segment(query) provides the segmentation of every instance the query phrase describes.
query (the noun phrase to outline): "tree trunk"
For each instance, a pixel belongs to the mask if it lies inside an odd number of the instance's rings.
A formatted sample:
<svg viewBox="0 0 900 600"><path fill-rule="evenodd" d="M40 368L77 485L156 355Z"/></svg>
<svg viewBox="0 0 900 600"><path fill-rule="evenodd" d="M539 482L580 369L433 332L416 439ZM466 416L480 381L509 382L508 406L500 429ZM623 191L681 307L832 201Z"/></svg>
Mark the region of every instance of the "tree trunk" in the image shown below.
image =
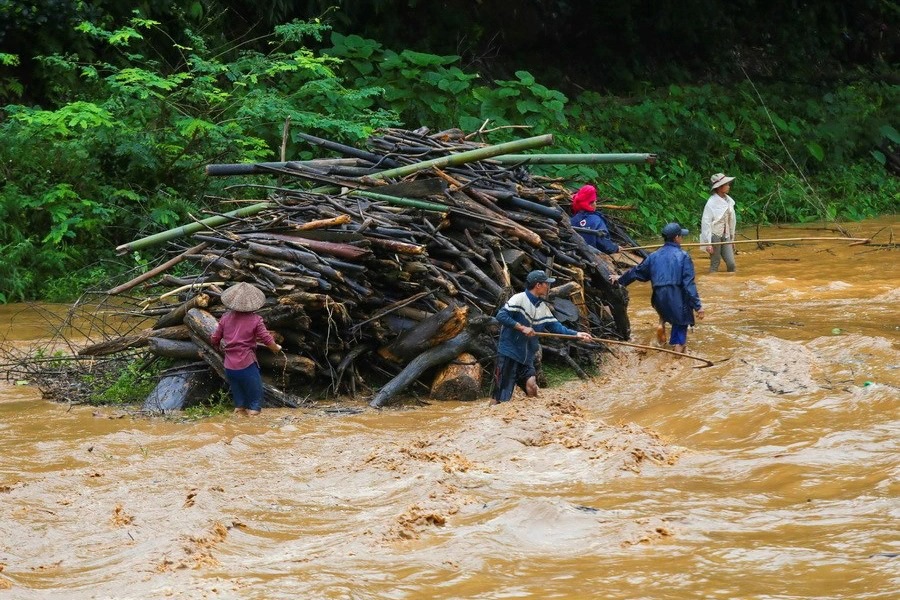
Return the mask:
<svg viewBox="0 0 900 600"><path fill-rule="evenodd" d="M378 350L379 355L392 362L401 364L429 349L457 335L465 327L468 313L468 308L464 306L448 306L439 312L427 318L416 326L400 335L390 344Z"/></svg>
<svg viewBox="0 0 900 600"><path fill-rule="evenodd" d="M472 354L462 353L453 361L447 364L436 377L431 387L430 397L437 400L471 401L477 399L480 395L482 383L482 370L477 360Z"/></svg>

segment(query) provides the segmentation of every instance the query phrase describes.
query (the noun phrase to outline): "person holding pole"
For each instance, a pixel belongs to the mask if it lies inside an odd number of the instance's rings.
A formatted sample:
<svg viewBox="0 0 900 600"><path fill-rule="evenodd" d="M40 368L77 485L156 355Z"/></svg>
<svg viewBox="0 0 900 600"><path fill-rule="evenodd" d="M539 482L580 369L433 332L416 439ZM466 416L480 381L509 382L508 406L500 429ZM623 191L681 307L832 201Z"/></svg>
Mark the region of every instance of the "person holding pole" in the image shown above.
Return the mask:
<svg viewBox="0 0 900 600"><path fill-rule="evenodd" d="M492 392L493 404L509 401L517 385L530 397L537 397L538 389L536 380L535 357L540 346L537 333L544 332L574 336L583 341L592 341L589 333L576 331L564 326L555 318L546 302L550 287L555 281L542 270L532 270L526 277L526 290L512 296L499 310L496 317L501 327Z"/></svg>
<svg viewBox="0 0 900 600"><path fill-rule="evenodd" d="M659 315L659 325L657 329L657 339L662 344L665 340L665 323L671 323L671 335L669 343L676 352L684 353L687 343L687 328L694 325L694 311L702 321L704 313L695 283L695 273L693 263L688 253L681 249L680 244L688 231L675 222L666 224L661 231L665 244L646 258L639 264L619 276L615 275L610 276L611 283L626 286L635 281L650 281L652 286L651 304Z"/></svg>
<svg viewBox="0 0 900 600"><path fill-rule="evenodd" d="M727 176L723 173L716 173L710 179L712 195L708 199L702 215L700 240L701 244L709 244L713 242L733 242L706 246L704 250L710 255L710 272L717 272L721 259L724 259L728 273L736 270L734 255L735 255L734 244L736 225L735 201L728 195L731 187L731 182L736 178Z"/></svg>

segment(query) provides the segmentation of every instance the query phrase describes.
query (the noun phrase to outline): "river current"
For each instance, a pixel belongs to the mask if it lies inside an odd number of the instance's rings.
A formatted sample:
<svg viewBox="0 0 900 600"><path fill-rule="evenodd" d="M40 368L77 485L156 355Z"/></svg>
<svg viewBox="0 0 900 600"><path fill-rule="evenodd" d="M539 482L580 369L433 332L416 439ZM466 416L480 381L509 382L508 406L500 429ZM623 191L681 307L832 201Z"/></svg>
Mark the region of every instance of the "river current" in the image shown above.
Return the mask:
<svg viewBox="0 0 900 600"><path fill-rule="evenodd" d="M0 599L161 598L311 599L526 598L894 599L900 589L900 267L897 250L831 242L738 246L738 272L709 274L705 254L692 248L707 318L689 333L689 352L716 362L713 367L655 352L614 347L599 376L542 390L538 400L517 396L508 404L437 402L423 407L383 410L266 409L257 419L220 417L197 421L135 417L118 410L47 402L29 385L0 386ZM45 334L26 306L0 306L0 342L25 346ZM655 325L647 283L630 285L633 342L652 343ZM900 221L889 217L845 226L851 234L887 244ZM799 228L760 229L763 238L824 235ZM363 399L326 406L364 409Z"/></svg>

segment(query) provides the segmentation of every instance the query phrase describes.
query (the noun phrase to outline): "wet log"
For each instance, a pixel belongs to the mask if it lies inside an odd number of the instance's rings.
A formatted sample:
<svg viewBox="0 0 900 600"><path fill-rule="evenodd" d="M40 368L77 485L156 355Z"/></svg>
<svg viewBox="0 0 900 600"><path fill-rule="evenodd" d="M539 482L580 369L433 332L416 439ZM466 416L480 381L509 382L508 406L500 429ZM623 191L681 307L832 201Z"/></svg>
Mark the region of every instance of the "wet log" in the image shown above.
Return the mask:
<svg viewBox="0 0 900 600"><path fill-rule="evenodd" d="M462 306L449 306L421 322L413 328L398 336L394 342L379 349L378 354L389 361L401 364L425 351L454 337L465 328L468 314L468 307Z"/></svg>
<svg viewBox="0 0 900 600"><path fill-rule="evenodd" d="M374 408L381 408L389 403L391 399L404 390L409 385L420 377L426 370L454 359L462 353L468 351L470 346L474 344L480 331L486 326L490 319L480 318L476 320L471 320L468 327L457 336L420 354L414 359L396 376L387 384L380 389L370 402L370 406Z"/></svg>
<svg viewBox="0 0 900 600"><path fill-rule="evenodd" d="M302 375L308 378L312 378L315 374L317 369L315 362L309 358L300 355L284 353L278 354L274 354L262 349L257 354L257 360L262 368L277 373L286 372Z"/></svg>
<svg viewBox="0 0 900 600"><path fill-rule="evenodd" d="M481 396L482 376L482 369L476 358L472 354L462 353L457 358L446 365L438 374L432 383L430 395L431 399L440 400L472 401Z"/></svg>
<svg viewBox="0 0 900 600"><path fill-rule="evenodd" d="M199 349L194 342L185 340L170 340L161 338L151 337L148 341L148 349L153 355L170 358L196 360L201 358Z"/></svg>
<svg viewBox="0 0 900 600"><path fill-rule="evenodd" d="M244 233L239 235L241 239L265 240L276 240L303 247L318 253L327 254L348 260L361 260L371 255L370 251L366 249L351 245L324 241L314 240L301 237L284 234L264 233Z"/></svg>
<svg viewBox="0 0 900 600"><path fill-rule="evenodd" d="M210 298L208 294L204 293L199 293L182 303L165 315L158 319L153 328L158 329L177 325L182 323L187 312L193 308L205 308L209 306Z"/></svg>
<svg viewBox="0 0 900 600"><path fill-rule="evenodd" d="M207 398L221 387L221 382L210 376L208 370L203 372L191 371L174 372L163 376L145 400L142 407L143 411L153 413L163 413L182 409L187 405L195 403Z"/></svg>

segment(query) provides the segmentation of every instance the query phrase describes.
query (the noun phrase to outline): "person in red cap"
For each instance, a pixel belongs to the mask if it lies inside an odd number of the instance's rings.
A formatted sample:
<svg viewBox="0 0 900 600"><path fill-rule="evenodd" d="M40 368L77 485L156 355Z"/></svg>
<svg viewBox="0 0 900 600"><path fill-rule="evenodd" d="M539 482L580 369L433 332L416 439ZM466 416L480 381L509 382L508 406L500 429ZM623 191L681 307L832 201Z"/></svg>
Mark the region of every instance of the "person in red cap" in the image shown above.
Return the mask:
<svg viewBox="0 0 900 600"><path fill-rule="evenodd" d="M572 196L572 207L573 215L570 220L571 224L588 244L607 254L612 254L619 251L618 245L611 241L608 227L602 215L596 209L597 194L594 185L584 185Z"/></svg>

